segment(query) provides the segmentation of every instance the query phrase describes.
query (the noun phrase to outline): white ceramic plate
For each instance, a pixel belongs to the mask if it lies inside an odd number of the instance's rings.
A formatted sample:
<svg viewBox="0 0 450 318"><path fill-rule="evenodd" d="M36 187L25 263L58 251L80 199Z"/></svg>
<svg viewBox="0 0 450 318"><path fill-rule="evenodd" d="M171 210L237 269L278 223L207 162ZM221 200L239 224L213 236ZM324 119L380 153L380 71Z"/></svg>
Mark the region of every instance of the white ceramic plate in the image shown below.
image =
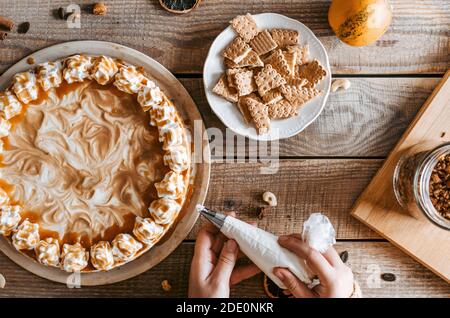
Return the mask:
<svg viewBox="0 0 450 318"><path fill-rule="evenodd" d="M201 116L193 100L180 82L163 66L148 56L133 49L115 43L99 41L76 41L59 44L45 48L30 55L34 61L33 65L27 64L28 56L22 59L0 76L0 90L6 88L11 82L12 76L19 72L34 68L37 64L58 59L79 53L90 55L98 55L102 54L121 59L135 65L142 66L174 103L187 125L188 130L193 134L193 124L195 120L202 121ZM196 204L204 202L208 186L210 169L209 158L192 166L195 177L192 184L193 190L189 201L185 203L176 223L156 245L139 257L128 263L106 272L96 272L82 273L76 283L83 285L99 285L115 283L138 275L155 266L170 254L183 240L188 234L198 218L198 214L195 209ZM42 265L21 253L17 252L7 239L0 235L0 250L12 260L25 269L37 275L57 282L65 283L73 276L57 268ZM201 145L200 153L210 155L207 141Z"/></svg>
<svg viewBox="0 0 450 318"><path fill-rule="evenodd" d="M217 36L210 48L204 67L204 84L206 97L213 111L229 129L238 134L257 140L274 140L286 138L296 135L303 130L316 119L323 110L329 94L331 82L331 74L328 57L325 49L313 32L303 24L295 20L279 14L270 13L252 15L260 29L275 28L284 28L297 30L300 34L300 44L304 45L308 44L310 49L310 59L317 59L325 68L327 72L327 76L316 87L324 92L300 108L299 115L291 118L271 121L271 130L268 134L262 135L258 135L255 129L244 122L238 109L235 105L212 92L213 88L224 71L223 59L221 53L236 35L235 31L229 26Z"/></svg>

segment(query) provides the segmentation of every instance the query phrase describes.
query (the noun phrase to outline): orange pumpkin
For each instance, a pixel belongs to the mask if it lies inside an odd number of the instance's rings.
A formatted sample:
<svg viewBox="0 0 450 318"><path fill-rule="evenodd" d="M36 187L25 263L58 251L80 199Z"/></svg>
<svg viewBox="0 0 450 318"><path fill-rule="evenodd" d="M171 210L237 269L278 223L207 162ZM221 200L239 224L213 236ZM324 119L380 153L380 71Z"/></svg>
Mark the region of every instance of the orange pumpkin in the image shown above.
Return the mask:
<svg viewBox="0 0 450 318"><path fill-rule="evenodd" d="M372 43L381 37L387 31L392 19L392 8L388 0L333 0L330 6L328 14L329 24L339 39L348 44L354 46L364 46Z"/></svg>

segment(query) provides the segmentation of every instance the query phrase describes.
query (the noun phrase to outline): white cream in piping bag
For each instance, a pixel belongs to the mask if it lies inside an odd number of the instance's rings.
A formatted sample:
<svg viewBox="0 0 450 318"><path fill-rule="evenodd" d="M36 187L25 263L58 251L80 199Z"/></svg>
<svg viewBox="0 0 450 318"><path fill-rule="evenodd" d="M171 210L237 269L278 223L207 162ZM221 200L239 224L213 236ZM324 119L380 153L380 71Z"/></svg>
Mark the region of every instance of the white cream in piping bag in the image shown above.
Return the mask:
<svg viewBox="0 0 450 318"><path fill-rule="evenodd" d="M286 286L273 274L273 268L278 267L287 268L302 281L307 284L312 283L313 274L308 267L303 259L278 244L278 236L263 230L230 216L227 216L220 230L225 236L236 241L241 251L256 265L273 281L281 288L285 290ZM324 215L320 213L313 213L305 223L304 222L302 237L311 247L322 253L335 243L335 232L333 227L328 218Z"/></svg>

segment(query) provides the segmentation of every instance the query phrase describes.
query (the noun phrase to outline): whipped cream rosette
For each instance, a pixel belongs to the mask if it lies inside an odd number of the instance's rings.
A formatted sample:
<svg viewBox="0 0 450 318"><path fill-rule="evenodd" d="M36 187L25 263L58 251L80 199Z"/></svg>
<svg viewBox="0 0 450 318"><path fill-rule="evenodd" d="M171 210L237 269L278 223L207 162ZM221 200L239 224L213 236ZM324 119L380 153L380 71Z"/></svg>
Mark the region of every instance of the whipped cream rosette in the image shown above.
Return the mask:
<svg viewBox="0 0 450 318"><path fill-rule="evenodd" d="M20 206L14 205L12 206L2 206L0 209L0 234L7 236L11 234L17 227L20 221L21 221L21 217L20 212L21 214L22 209Z"/></svg>
<svg viewBox="0 0 450 318"><path fill-rule="evenodd" d="M122 65L119 70L115 77L114 85L120 90L127 93L132 94L137 93L145 84L147 80L143 74L137 70L136 66L128 65Z"/></svg>
<svg viewBox="0 0 450 318"><path fill-rule="evenodd" d="M152 107L160 105L163 101L163 94L160 89L160 88L156 86L154 82L148 79L147 78L147 83L139 89L137 99L144 111L149 111Z"/></svg>
<svg viewBox="0 0 450 318"><path fill-rule="evenodd" d="M172 171L177 172L179 173L188 169L190 165L190 162L186 147L182 146L183 145L179 145L170 148L167 150L163 158L164 162L165 165L169 166L169 167Z"/></svg>
<svg viewBox="0 0 450 318"><path fill-rule="evenodd" d="M92 58L87 56L81 55L75 55L70 57L65 60L65 67L63 71L63 76L67 83L83 82L85 80L90 78L90 71L92 67Z"/></svg>
<svg viewBox="0 0 450 318"><path fill-rule="evenodd" d="M43 63L38 65L37 70L37 80L39 84L40 84L44 91L47 91L52 88L56 88L60 86L62 82L62 63L58 61L54 62L49 62Z"/></svg>
<svg viewBox="0 0 450 318"><path fill-rule="evenodd" d="M88 264L89 254L86 250L80 243L77 243L73 245L68 244L64 244L63 246L61 258L62 258L62 266L65 271L70 272L78 272L83 270Z"/></svg>
<svg viewBox="0 0 450 318"><path fill-rule="evenodd" d="M134 228L133 233L139 241L148 245L154 245L160 238L164 234L165 228L150 218L146 218L136 217L135 224Z"/></svg>
<svg viewBox="0 0 450 318"><path fill-rule="evenodd" d="M101 56L94 59L93 65L91 71L91 77L95 80L101 85L105 85L113 81L115 75L118 71L118 67L116 63L112 58L105 56Z"/></svg>
<svg viewBox="0 0 450 318"><path fill-rule="evenodd" d="M8 120L20 114L22 110L22 103L21 103L13 92L9 90L4 91L6 92L0 93L0 109L3 113L5 119Z"/></svg>
<svg viewBox="0 0 450 318"><path fill-rule="evenodd" d="M9 134L12 126L10 122L2 117L0 115L0 138L5 137L7 137Z"/></svg>
<svg viewBox="0 0 450 318"><path fill-rule="evenodd" d="M189 180L191 176L190 147L185 126L176 107L161 89L138 67L107 56L89 56L78 54L60 60L41 63L33 70L15 74L9 89L0 93L0 222L0 233L8 238L17 250L34 250L33 256L41 265L57 267L69 272L86 271L106 271L133 260L156 244L175 221L188 195ZM155 186L158 196L147 207L149 188ZM16 116L13 127L10 119ZM27 211L28 220L21 212ZM19 201L20 205L7 205Z"/></svg>
<svg viewBox="0 0 450 318"><path fill-rule="evenodd" d="M167 103L162 104L154 106L149 109L150 119L150 123L152 126L156 126L160 127L168 123L176 121L175 120L176 116L176 112L175 108L171 105Z"/></svg>
<svg viewBox="0 0 450 318"><path fill-rule="evenodd" d="M91 246L91 250L90 257L91 263L96 269L103 270L108 270L114 267L114 259L111 244L106 241L101 241Z"/></svg>
<svg viewBox="0 0 450 318"><path fill-rule="evenodd" d="M170 199L166 198L162 198L152 202L149 208L149 211L154 220L156 224L167 225L173 222L176 218L181 209L180 205L177 201Z"/></svg>
<svg viewBox="0 0 450 318"><path fill-rule="evenodd" d="M13 90L16 96L22 103L27 104L37 99L38 97L38 93L39 89L37 85L37 81L34 72L29 71L16 74L13 79Z"/></svg>
<svg viewBox="0 0 450 318"><path fill-rule="evenodd" d="M166 123L160 126L158 126L159 132L159 139L163 144L163 149L166 150L170 148L175 146L182 145L184 136L183 133L183 129L179 123L177 122L166 122Z"/></svg>
<svg viewBox="0 0 450 318"><path fill-rule="evenodd" d="M180 174L173 171L169 171L165 176L163 180L157 183L155 183L155 187L160 198L177 199L181 197L185 194L186 186L186 182L184 176Z"/></svg>
<svg viewBox="0 0 450 318"><path fill-rule="evenodd" d="M31 223L27 218L19 226L15 232L12 237L12 241L15 248L19 250L30 250L34 248L38 244L40 239L39 232L39 225L35 223Z"/></svg>
<svg viewBox="0 0 450 318"><path fill-rule="evenodd" d="M114 260L118 262L126 262L135 257L135 256L143 247L143 245L130 235L125 233L121 233L116 236L112 243L113 247L112 249Z"/></svg>
<svg viewBox="0 0 450 318"><path fill-rule="evenodd" d="M45 239L40 241L39 241L35 248L36 257L39 262L44 265L56 267L60 266L60 248L59 241L55 238L49 237Z"/></svg>

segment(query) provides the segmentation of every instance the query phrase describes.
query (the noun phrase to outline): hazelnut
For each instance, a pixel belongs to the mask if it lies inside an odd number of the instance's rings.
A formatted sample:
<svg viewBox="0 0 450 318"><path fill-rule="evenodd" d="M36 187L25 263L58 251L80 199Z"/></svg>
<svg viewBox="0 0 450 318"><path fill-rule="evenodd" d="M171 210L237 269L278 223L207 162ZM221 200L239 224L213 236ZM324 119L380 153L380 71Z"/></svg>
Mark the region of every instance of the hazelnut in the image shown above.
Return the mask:
<svg viewBox="0 0 450 318"><path fill-rule="evenodd" d="M162 289L167 292L169 292L171 289L172 288L168 280L163 280L161 283Z"/></svg>
<svg viewBox="0 0 450 318"><path fill-rule="evenodd" d="M267 192L269 191L265 192L264 192L262 197L264 201L268 203L271 206L277 206L277 200L276 195L271 192Z"/></svg>
<svg viewBox="0 0 450 318"><path fill-rule="evenodd" d="M93 14L96 15L105 15L107 13L107 9L106 5L102 2L101 2L94 4L93 9Z"/></svg>

